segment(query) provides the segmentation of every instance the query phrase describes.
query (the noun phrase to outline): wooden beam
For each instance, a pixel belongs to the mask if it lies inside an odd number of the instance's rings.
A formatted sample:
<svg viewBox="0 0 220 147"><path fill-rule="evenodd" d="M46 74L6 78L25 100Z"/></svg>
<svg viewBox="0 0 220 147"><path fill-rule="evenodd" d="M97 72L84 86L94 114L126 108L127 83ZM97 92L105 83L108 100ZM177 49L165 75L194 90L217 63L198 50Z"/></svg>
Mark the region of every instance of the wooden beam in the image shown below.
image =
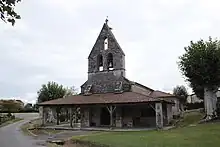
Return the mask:
<svg viewBox="0 0 220 147"><path fill-rule="evenodd" d="M156 114L156 111L155 107L154 107L150 104L149 104L151 108L153 108ZM164 116L163 114L163 119L168 119ZM162 113L163 111L163 106L162 108ZM166 106L167 106L167 105L166 104Z"/></svg>
<svg viewBox="0 0 220 147"><path fill-rule="evenodd" d="M72 129L73 125L73 113L71 112L73 112L71 107L70 109L69 107L70 119L70 126Z"/></svg>
<svg viewBox="0 0 220 147"><path fill-rule="evenodd" d="M150 104L149 104L151 108L153 108L156 113L156 111L155 107L154 107Z"/></svg>
<svg viewBox="0 0 220 147"><path fill-rule="evenodd" d="M59 118L60 111L60 107L58 107L56 108L57 120L57 125L59 125L60 117Z"/></svg>
<svg viewBox="0 0 220 147"><path fill-rule="evenodd" d="M115 111L116 107L117 106L113 106L111 105L106 107L108 110L110 114L110 126L113 127L113 112Z"/></svg>
<svg viewBox="0 0 220 147"><path fill-rule="evenodd" d="M41 106L42 112L42 126L45 126L46 122L46 115L45 106Z"/></svg>

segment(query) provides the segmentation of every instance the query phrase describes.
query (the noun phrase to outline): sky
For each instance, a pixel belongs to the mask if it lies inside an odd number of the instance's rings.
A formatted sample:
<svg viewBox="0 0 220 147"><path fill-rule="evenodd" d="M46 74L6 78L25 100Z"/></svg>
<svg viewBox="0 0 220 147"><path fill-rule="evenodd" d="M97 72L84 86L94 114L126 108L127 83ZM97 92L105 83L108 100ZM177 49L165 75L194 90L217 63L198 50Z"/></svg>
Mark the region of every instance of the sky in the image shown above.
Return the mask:
<svg viewBox="0 0 220 147"><path fill-rule="evenodd" d="M14 98L33 103L36 101L37 93L41 86L49 81L54 81L69 87L74 86L79 89L82 84L87 80L87 58L96 40L107 15L109 19L109 26L113 28L113 33L125 53L126 78L135 81L154 89L169 92L177 85L188 85L177 66L178 59L184 52L184 47L189 45L190 40L208 39L209 36L218 38L220 33L220 1L216 0L130 0L47 0L22 0L16 7L16 11L20 14L22 19L17 21L14 27L0 20L0 66L1 70L0 83L0 97L5 99ZM190 88L188 87L189 92L191 92Z"/></svg>

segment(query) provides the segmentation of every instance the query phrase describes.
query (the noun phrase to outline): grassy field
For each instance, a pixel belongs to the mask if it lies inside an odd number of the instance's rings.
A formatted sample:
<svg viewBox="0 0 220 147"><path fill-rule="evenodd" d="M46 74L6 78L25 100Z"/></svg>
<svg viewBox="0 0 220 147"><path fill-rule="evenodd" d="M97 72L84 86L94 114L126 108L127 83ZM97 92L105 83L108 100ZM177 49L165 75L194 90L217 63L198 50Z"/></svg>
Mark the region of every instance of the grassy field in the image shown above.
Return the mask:
<svg viewBox="0 0 220 147"><path fill-rule="evenodd" d="M167 131L154 131L132 132L110 133L99 134L87 136L79 137L80 140L93 142L97 144L100 144L109 145L113 147L209 147L207 146L214 147L219 147L220 141L220 123L217 123L213 124L202 124L192 127L187 127L175 129Z"/></svg>
<svg viewBox="0 0 220 147"><path fill-rule="evenodd" d="M188 126L193 124L197 124L199 120L201 120L204 116L204 114L200 112L194 111L196 112L184 113L183 119L182 119L176 124L178 128L179 127L183 127Z"/></svg>
<svg viewBox="0 0 220 147"><path fill-rule="evenodd" d="M184 114L184 118L178 123L178 127L174 129L165 131L151 131L129 132L112 132L96 134L87 136L75 137L72 139L75 140L89 142L100 145L107 145L113 147L209 147L220 147L220 123L198 124L198 122L203 116L203 114L199 112L193 112ZM67 146L70 147L72 146Z"/></svg>

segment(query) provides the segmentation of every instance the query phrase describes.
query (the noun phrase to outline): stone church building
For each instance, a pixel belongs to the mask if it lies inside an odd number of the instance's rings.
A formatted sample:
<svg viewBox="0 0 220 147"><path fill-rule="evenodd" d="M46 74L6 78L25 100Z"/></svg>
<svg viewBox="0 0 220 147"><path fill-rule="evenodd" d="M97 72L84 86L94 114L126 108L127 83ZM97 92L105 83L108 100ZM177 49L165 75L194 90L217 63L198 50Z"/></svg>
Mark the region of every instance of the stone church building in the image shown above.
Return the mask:
<svg viewBox="0 0 220 147"><path fill-rule="evenodd" d="M88 57L88 79L82 85L80 94L54 100L43 102L38 105L41 106L42 114L42 124L45 125L48 123L49 112L56 117L57 124L59 124L59 115L54 111L58 108L64 108L68 110L67 121L70 127L75 127L77 122L79 127L100 127L131 128L138 127L151 128L161 128L169 124L173 117L173 115L179 115L181 107L180 102L181 104L180 98L165 92L154 90L139 83L130 80L126 78L125 58L125 54L112 32L112 28L108 27L108 20L106 20L96 41ZM76 110L80 111L80 121L76 122ZM52 111L48 111L49 108Z"/></svg>

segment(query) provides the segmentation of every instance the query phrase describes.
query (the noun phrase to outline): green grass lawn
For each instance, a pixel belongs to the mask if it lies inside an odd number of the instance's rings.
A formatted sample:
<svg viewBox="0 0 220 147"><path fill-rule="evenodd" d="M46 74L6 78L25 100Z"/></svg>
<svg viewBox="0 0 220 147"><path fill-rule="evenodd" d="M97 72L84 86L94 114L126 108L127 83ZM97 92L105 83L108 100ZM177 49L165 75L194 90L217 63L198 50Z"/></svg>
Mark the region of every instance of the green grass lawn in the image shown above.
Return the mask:
<svg viewBox="0 0 220 147"><path fill-rule="evenodd" d="M12 119L7 121L0 125L0 127L2 127L16 122L22 120L22 118L14 118L16 119Z"/></svg>
<svg viewBox="0 0 220 147"><path fill-rule="evenodd" d="M124 132L116 133L118 132L96 134L88 136L77 137L80 140L93 142L97 144L102 144L109 145L113 147L219 147L220 145L220 123L216 123L214 124L201 124L194 127L187 127L169 130L167 131L152 131L130 132Z"/></svg>
<svg viewBox="0 0 220 147"><path fill-rule="evenodd" d="M188 126L192 124L197 124L199 120L201 120L204 116L204 114L200 112L196 111L195 112L185 113L184 114L183 119L181 119L177 124L176 123L177 127L183 127Z"/></svg>

